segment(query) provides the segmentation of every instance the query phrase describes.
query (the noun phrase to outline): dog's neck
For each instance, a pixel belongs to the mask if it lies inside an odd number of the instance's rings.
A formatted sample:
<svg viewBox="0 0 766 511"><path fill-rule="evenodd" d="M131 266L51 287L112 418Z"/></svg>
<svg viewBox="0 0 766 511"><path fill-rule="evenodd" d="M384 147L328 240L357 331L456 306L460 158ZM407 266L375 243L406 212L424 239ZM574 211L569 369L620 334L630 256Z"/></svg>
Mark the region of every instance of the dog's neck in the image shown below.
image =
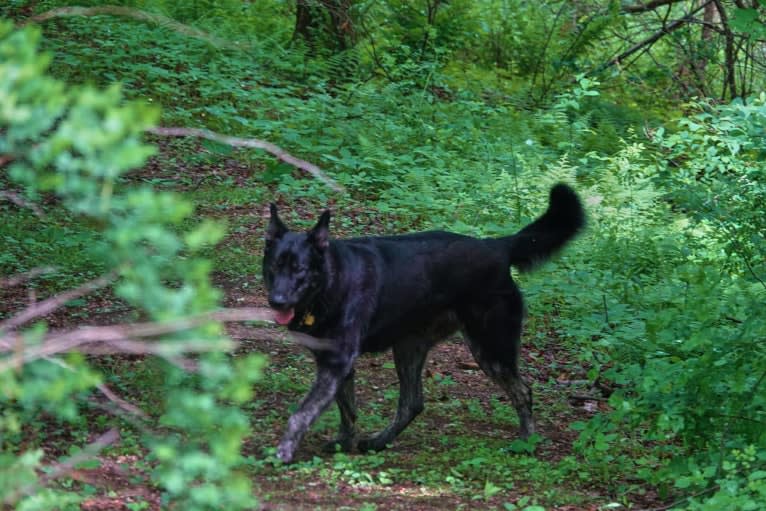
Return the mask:
<svg viewBox="0 0 766 511"><path fill-rule="evenodd" d="M323 271L320 272L322 279L317 288L310 298L296 308L296 317L301 319L300 327L310 330L317 318L321 318L337 306L339 293L335 286L339 283L337 271L338 264L337 246L331 242L327 248L323 261Z"/></svg>

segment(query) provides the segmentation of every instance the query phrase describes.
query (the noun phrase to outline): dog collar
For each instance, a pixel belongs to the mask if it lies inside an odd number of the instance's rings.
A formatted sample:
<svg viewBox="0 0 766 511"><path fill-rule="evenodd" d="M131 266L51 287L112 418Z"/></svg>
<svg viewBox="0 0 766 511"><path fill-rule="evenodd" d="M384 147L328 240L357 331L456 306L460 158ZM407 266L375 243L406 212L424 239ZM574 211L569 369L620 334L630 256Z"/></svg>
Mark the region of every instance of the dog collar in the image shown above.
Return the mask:
<svg viewBox="0 0 766 511"><path fill-rule="evenodd" d="M301 324L307 326L312 326L314 323L316 318L315 317L312 313L308 312L303 316L303 318Z"/></svg>

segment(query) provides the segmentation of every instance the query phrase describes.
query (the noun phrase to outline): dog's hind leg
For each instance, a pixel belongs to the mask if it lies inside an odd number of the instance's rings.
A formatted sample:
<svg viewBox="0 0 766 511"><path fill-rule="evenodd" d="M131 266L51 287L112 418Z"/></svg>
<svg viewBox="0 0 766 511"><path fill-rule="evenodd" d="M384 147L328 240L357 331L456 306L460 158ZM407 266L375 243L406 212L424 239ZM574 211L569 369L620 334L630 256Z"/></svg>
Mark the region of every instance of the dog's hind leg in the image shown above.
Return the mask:
<svg viewBox="0 0 766 511"><path fill-rule="evenodd" d="M523 309L520 293L513 287L496 296L494 300L483 306L472 305L469 309L461 311L460 315L464 325L468 345L475 359L483 371L507 393L519 417L520 425L520 437L526 438L535 432L535 424L532 412L532 391L520 376L518 364Z"/></svg>
<svg viewBox="0 0 766 511"><path fill-rule="evenodd" d="M433 343L418 339L404 339L393 347L394 359L400 386L400 391L397 411L394 419L384 430L372 436L360 440L357 447L361 451L382 450L423 410L424 406L422 383L422 372L429 350Z"/></svg>
<svg viewBox="0 0 766 511"><path fill-rule="evenodd" d="M508 367L490 363L488 368L485 368L480 361L479 363L483 370L499 385L504 389L510 398L519 418L520 423L519 436L522 438L527 438L535 432L535 423L532 411L532 395L531 390L521 377L518 370L512 370Z"/></svg>
<svg viewBox="0 0 766 511"><path fill-rule="evenodd" d="M340 423L338 437L324 445L324 450L328 452L335 452L338 447L345 452L350 452L353 448L353 444L356 433L356 424L357 414L355 388L354 378L356 371L352 369L343 381L340 386L335 397L340 414Z"/></svg>

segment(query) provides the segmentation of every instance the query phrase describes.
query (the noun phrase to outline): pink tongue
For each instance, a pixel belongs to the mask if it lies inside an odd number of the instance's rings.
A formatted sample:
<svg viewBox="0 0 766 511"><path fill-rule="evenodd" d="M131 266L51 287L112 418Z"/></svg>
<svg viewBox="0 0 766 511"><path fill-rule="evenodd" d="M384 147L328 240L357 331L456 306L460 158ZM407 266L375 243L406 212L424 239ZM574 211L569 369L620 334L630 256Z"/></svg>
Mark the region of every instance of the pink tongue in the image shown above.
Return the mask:
<svg viewBox="0 0 766 511"><path fill-rule="evenodd" d="M275 320L278 324L282 325L286 325L290 322L294 315L294 311L292 308L287 310L281 311L275 311Z"/></svg>

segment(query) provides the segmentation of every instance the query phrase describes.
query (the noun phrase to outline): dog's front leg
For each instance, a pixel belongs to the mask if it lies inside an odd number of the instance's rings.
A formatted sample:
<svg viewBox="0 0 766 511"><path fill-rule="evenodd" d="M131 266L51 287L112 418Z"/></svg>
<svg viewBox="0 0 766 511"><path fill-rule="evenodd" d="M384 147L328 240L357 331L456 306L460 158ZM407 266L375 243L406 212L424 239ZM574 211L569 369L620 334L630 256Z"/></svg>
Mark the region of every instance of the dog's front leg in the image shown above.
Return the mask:
<svg viewBox="0 0 766 511"><path fill-rule="evenodd" d="M356 437L356 424L357 415L354 376L356 371L353 368L339 386L335 399L337 405L340 413L340 422L338 435L334 439L327 442L323 445L323 450L328 453L334 453L339 449L344 452L349 452L353 450Z"/></svg>
<svg viewBox="0 0 766 511"><path fill-rule="evenodd" d="M340 385L353 368L355 356L349 357L341 363L326 363L320 354L317 358L317 375L311 389L299 406L298 410L289 418L287 430L280 442L277 451L278 458L287 464L291 461L299 444L311 425L335 398Z"/></svg>

